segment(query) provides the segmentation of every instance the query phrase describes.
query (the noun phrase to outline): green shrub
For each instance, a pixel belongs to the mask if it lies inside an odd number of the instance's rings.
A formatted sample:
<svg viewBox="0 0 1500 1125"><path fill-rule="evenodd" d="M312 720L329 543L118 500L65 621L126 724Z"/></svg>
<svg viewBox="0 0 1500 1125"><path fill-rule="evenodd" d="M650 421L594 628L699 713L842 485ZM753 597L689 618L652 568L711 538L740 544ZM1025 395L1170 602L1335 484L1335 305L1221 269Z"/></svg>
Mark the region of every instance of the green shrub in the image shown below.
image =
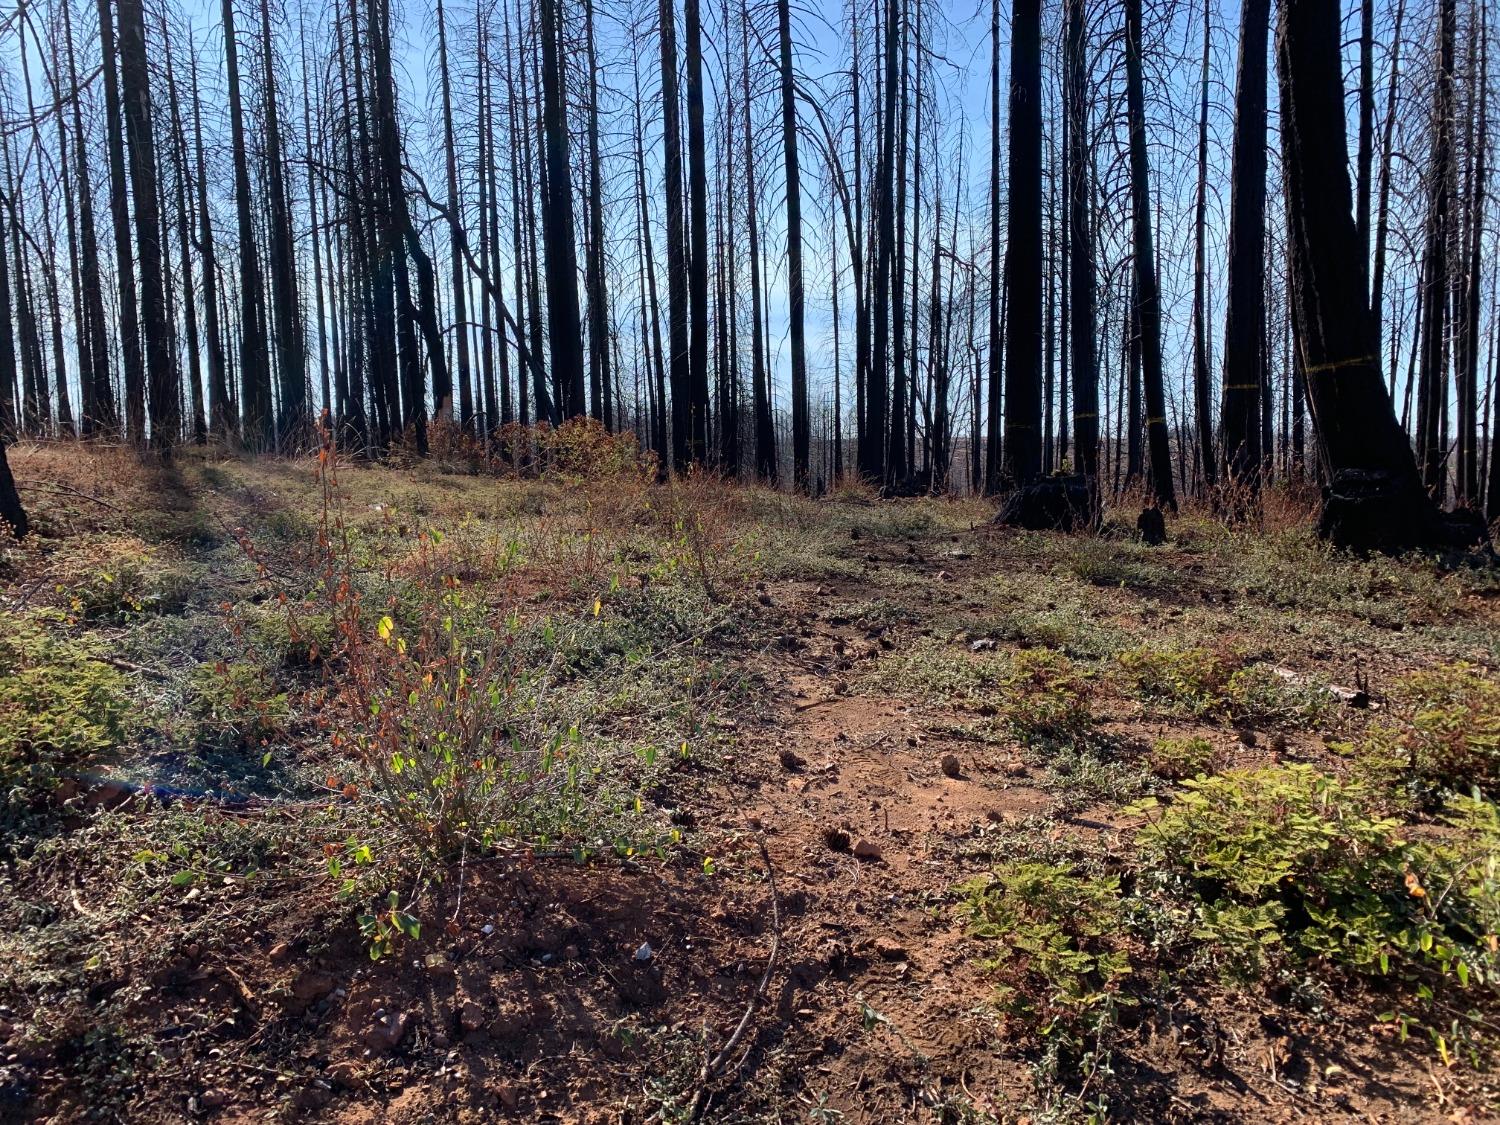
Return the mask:
<svg viewBox="0 0 1500 1125"><path fill-rule="evenodd" d="M106 554L91 563L82 559L74 561L66 588L69 609L80 617L92 621L121 621L148 613L170 613L179 611L187 601L192 581L185 572L161 562L155 550L128 538L111 544Z"/></svg>
<svg viewBox="0 0 1500 1125"><path fill-rule="evenodd" d="M247 660L229 663L204 664L194 670L190 687L189 710L198 723L202 737L220 744L235 745L248 749L254 748L275 737L283 730L290 714L286 692L279 690L272 675L261 665Z"/></svg>
<svg viewBox="0 0 1500 1125"><path fill-rule="evenodd" d="M1150 700L1180 706L1194 714L1203 714L1216 709L1230 678L1242 665L1239 659L1229 654L1198 648L1178 650L1147 647L1141 647L1120 652L1116 658L1128 688L1135 694Z"/></svg>
<svg viewBox="0 0 1500 1125"><path fill-rule="evenodd" d="M1151 549L1137 543L1089 537L1081 539L1068 555L1067 567L1079 579L1098 587L1147 588L1164 584L1170 577L1169 572L1148 558Z"/></svg>
<svg viewBox="0 0 1500 1125"><path fill-rule="evenodd" d="M1496 927L1500 920L1500 819L1494 806L1478 801L1455 804L1450 815L1454 831L1433 841L1409 841L1399 821L1375 813L1376 795L1359 781L1343 781L1304 764L1222 774L1185 783L1165 810L1137 834L1144 865L1163 886L1187 892L1194 907L1194 939L1216 946L1228 966L1253 976L1266 968L1272 947L1296 965L1324 966L1397 985L1402 1004L1390 1017L1426 1029L1445 1057L1455 1043L1470 1043L1477 1018L1466 991L1477 986L1493 993L1497 970ZM1135 809L1148 812L1157 805L1148 799Z"/></svg>
<svg viewBox="0 0 1500 1125"><path fill-rule="evenodd" d="M0 634L0 781L7 785L48 785L59 771L72 768L94 754L114 746L124 735L128 709L124 679L115 669L92 658L93 650L88 644L54 635L43 620L16 614Z"/></svg>
<svg viewBox="0 0 1500 1125"><path fill-rule="evenodd" d="M1500 684L1484 670L1461 662L1416 673L1399 682L1393 696L1395 720L1377 725L1360 751L1364 765L1378 776L1392 779L1402 776L1428 786L1464 790L1474 785L1490 789L1500 778Z"/></svg>
<svg viewBox="0 0 1500 1125"><path fill-rule="evenodd" d="M1179 649L1144 647L1122 651L1116 657L1127 691L1143 699L1192 716L1252 724L1278 726L1317 723L1332 703L1317 687L1294 680L1265 665L1249 663L1239 654L1202 648Z"/></svg>
<svg viewBox="0 0 1500 1125"><path fill-rule="evenodd" d="M335 628L331 613L307 602L295 608L290 604L268 604L242 607L235 627L261 651L269 662L288 668L305 668L315 665L334 648Z"/></svg>
<svg viewBox="0 0 1500 1125"><path fill-rule="evenodd" d="M1015 735L1025 743L1078 741L1085 738L1093 728L1093 717L1090 708L1091 686L1083 674L1064 655L1049 649L1038 648L1019 651L1012 656L1009 666L999 680L1001 714Z"/></svg>
<svg viewBox="0 0 1500 1125"><path fill-rule="evenodd" d="M1117 945L1122 919L1119 878L1078 874L1062 863L1016 861L961 886L962 906L973 935L997 943L988 965L1002 976L998 996L1007 1013L1045 1034L1070 1038L1091 1030L1122 1002L1121 987L1131 968L1127 953Z"/></svg>
<svg viewBox="0 0 1500 1125"><path fill-rule="evenodd" d="M1157 739L1148 756L1148 764L1155 775L1167 781L1179 781L1209 772L1216 761L1217 753L1212 743L1203 737L1169 738Z"/></svg>

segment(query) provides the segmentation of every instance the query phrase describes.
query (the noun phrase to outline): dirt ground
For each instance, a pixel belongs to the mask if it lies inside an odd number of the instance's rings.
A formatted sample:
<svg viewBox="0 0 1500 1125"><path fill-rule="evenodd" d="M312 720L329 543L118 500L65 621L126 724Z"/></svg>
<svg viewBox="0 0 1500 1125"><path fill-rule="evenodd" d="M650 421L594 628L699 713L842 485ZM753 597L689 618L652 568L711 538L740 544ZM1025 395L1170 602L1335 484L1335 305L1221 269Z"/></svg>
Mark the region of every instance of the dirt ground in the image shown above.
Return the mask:
<svg viewBox="0 0 1500 1125"><path fill-rule="evenodd" d="M1308 1004L1283 983L1236 987L1174 964L1136 938L1131 957L1149 1000L1123 1010L1103 1063L1085 1078L1050 1072L1045 1044L996 1005L990 944L973 934L955 888L1010 857L1043 848L1070 850L1123 869L1131 863L1132 797L1160 783L1136 778L1142 748L1166 733L1207 738L1226 767L1330 758L1328 743L1367 720L1340 705L1309 726L1270 731L1153 711L1111 684L1109 649L1170 634L1251 650L1260 662L1331 685L1382 685L1435 659L1468 659L1492 670L1500 651L1492 592L1482 583L1426 565L1334 563L1300 578L1324 593L1287 589L1306 554L1253 571L1243 546L1181 521L1161 551L999 530L982 503L728 500L699 561L745 547L743 569L716 574L713 604L686 626L698 683L665 721L637 698L593 710L600 735L692 750L640 777L641 815L675 832L671 847L575 860L566 842L467 855L414 896L423 931L377 961L321 866L361 805L340 800L342 771L317 720L313 672L288 673L290 715L267 743L286 767L202 760L173 745L176 684L238 643L225 606L275 604L275 572L306 563L274 521L313 502L310 466L190 458L169 486L151 471L41 447L12 454L41 529L37 543L6 556L0 582L9 614L56 606L66 632L97 637L151 723L68 778L8 829L0 999L0 1116L16 1120L427 1122L950 1122L1082 1120L1099 1111L1116 1120L1495 1121L1500 1098L1488 1069L1442 1063L1424 1041L1398 1042L1380 996L1335 986ZM1062 768L995 729L985 702L931 687L936 671L1039 645L1069 652L1093 676L1092 712L1121 760ZM349 468L350 508L400 544L423 491L445 498L419 520L447 527L485 509L508 527L577 517L576 489ZM125 537L186 578L176 604L90 618L68 604L83 574ZM565 601L611 609L607 561L586 590L533 540L535 563L474 587L537 612ZM645 564L623 552L624 587Z"/></svg>

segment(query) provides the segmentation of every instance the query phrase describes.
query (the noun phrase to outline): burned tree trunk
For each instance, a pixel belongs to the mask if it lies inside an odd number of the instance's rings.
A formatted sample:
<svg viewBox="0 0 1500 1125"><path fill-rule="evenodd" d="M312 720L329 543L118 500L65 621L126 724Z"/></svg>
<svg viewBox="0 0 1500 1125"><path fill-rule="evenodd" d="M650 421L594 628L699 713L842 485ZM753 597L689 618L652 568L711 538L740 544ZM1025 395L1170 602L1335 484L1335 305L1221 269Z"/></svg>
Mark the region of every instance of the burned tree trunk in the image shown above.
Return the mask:
<svg viewBox="0 0 1500 1125"><path fill-rule="evenodd" d="M1262 387L1264 378L1265 276L1265 225L1267 42L1270 8L1269 0L1246 0L1243 6L1233 154L1229 246L1227 307L1225 327L1221 440L1231 504L1241 493L1256 494L1260 487Z"/></svg>
<svg viewBox="0 0 1500 1125"><path fill-rule="evenodd" d="M1161 340L1160 301L1152 227L1142 68L1142 23L1141 0L1126 0L1125 17L1127 92L1130 144L1130 177L1132 193L1135 301L1146 415L1145 420L1150 468L1150 482L1157 503L1170 510L1176 509L1167 426Z"/></svg>
<svg viewBox="0 0 1500 1125"><path fill-rule="evenodd" d="M1400 549L1434 542L1441 533L1437 511L1424 489L1411 448L1396 419L1374 350L1375 333L1361 275L1348 267L1358 253L1347 159L1337 0L1280 0L1276 44L1283 120L1282 141L1297 340L1306 375L1308 400L1330 483L1326 491L1319 533L1339 545L1359 549Z"/></svg>
<svg viewBox="0 0 1500 1125"><path fill-rule="evenodd" d="M1004 344L1005 364L1004 466L1007 483L1018 487L1028 484L1042 473L1041 333L1042 329L1041 99L1040 0L1017 0L1013 10L1010 79L1008 239L1005 276L1008 321Z"/></svg>

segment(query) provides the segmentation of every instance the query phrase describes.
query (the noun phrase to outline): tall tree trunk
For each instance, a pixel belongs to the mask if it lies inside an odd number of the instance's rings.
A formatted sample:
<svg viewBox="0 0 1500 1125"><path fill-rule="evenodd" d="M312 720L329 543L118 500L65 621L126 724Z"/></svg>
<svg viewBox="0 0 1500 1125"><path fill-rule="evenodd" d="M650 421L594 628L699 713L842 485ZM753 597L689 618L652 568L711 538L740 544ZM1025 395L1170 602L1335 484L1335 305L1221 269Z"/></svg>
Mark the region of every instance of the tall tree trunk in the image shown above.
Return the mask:
<svg viewBox="0 0 1500 1125"><path fill-rule="evenodd" d="M687 145L690 229L689 252L689 301L690 323L688 379L688 420L690 435L690 458L694 464L705 464L707 455L709 386L708 373L708 242L706 170L706 149L704 131L704 91L702 71L702 37L699 0L684 0L686 95L688 123Z"/></svg>
<svg viewBox="0 0 1500 1125"><path fill-rule="evenodd" d="M194 161L198 203L197 213L208 365L207 398L209 429L216 436L226 436L235 428L229 396L225 354L218 308L218 279L212 220L208 199L208 190L201 122L201 101L198 82L196 48L189 51L190 77L194 132Z"/></svg>
<svg viewBox="0 0 1500 1125"><path fill-rule="evenodd" d="M661 93L663 124L663 171L666 200L666 254L668 281L668 345L670 378L673 466L683 472L692 460L689 360L688 258L684 214L682 150L674 5L672 0L661 0L659 11L659 34L661 61Z"/></svg>
<svg viewBox="0 0 1500 1125"><path fill-rule="evenodd" d="M1394 135L1400 68L1400 53L1406 0L1398 0L1390 49L1391 67L1383 129L1382 152L1370 300L1376 340L1376 354L1380 353L1383 330L1384 285L1389 219L1389 208L1394 150Z"/></svg>
<svg viewBox="0 0 1500 1125"><path fill-rule="evenodd" d="M1233 153L1223 384L1222 438L1227 481L1235 491L1246 490L1252 495L1259 490L1263 455L1268 451L1261 449L1262 386L1264 381L1265 286L1265 225L1267 46L1271 0L1245 0L1242 10Z"/></svg>
<svg viewBox="0 0 1500 1125"><path fill-rule="evenodd" d="M1193 369L1198 458L1203 483L1208 491L1212 491L1216 478L1216 471L1211 404L1211 380L1208 357L1206 293L1206 234L1209 92L1211 33L1211 3L1206 0L1203 7L1204 29L1200 81L1198 152L1198 179L1194 223ZM1268 18L1268 0L1258 0L1262 10L1258 18L1262 29L1260 48L1262 108L1264 104L1265 24Z"/></svg>
<svg viewBox="0 0 1500 1125"><path fill-rule="evenodd" d="M897 0L885 0L884 75L882 130L876 188L876 227L872 304L873 330L872 355L866 398L868 437L862 475L874 482L885 481L887 468L886 447L889 400L892 267L894 251L894 169L896 142L899 37Z"/></svg>
<svg viewBox="0 0 1500 1125"><path fill-rule="evenodd" d="M1325 508L1322 531L1340 545L1355 547L1398 547L1430 541L1437 514L1425 492L1407 438L1397 423L1374 350L1375 335L1360 275L1347 266L1357 255L1343 109L1339 14L1337 0L1279 0L1276 44L1283 120L1281 130L1297 342L1308 381L1308 400L1334 493L1353 489L1361 476L1378 509L1357 514L1336 502Z"/></svg>
<svg viewBox="0 0 1500 1125"><path fill-rule="evenodd" d="M152 446L166 456L178 435L178 390L173 377L162 272L162 230L159 211L157 174L142 0L118 0L121 71L121 93L130 153L130 175L140 276L142 320L146 362L149 369L149 406Z"/></svg>
<svg viewBox="0 0 1500 1125"><path fill-rule="evenodd" d="M788 261L789 335L790 343L794 487L804 491L809 487L810 427L806 359L804 337L805 296L803 280L801 194L790 12L790 0L777 0L782 124L785 170Z"/></svg>
<svg viewBox="0 0 1500 1125"><path fill-rule="evenodd" d="M756 169L758 164L752 126L749 66L749 23L748 8L742 5L741 15L743 75L742 80L743 120L747 193L747 222L751 277L752 410L754 417L756 472L759 479L774 485L778 475L775 431L771 412L769 379L762 335L762 288Z"/></svg>
<svg viewBox="0 0 1500 1125"><path fill-rule="evenodd" d="M82 119L81 98L75 96L71 101L76 169L74 185L78 200L81 308L79 329L89 342L89 366L79 372L83 387L81 427L84 434L107 433L117 428L118 422L109 366L109 340L103 301L103 286L97 240L86 138ZM71 25L71 4L63 3L62 8L70 85L76 91L79 87L75 48Z"/></svg>
<svg viewBox="0 0 1500 1125"><path fill-rule="evenodd" d="M907 336L905 275L906 271L907 186L909 118L910 28L907 13L909 0L898 0L896 8L901 57L898 115L896 121L896 148L894 182L895 204L895 236L892 243L891 284L891 319L894 333L891 372L892 396L886 474L887 483L895 483L905 476L907 467L906 416L908 404Z"/></svg>
<svg viewBox="0 0 1500 1125"><path fill-rule="evenodd" d="M1041 436L1042 414L1041 367L1042 321L1041 107L1040 0L1016 0L1013 8L1010 69L1009 198L1006 277L1008 325L1005 340L1005 476L1012 486L1025 486L1043 472Z"/></svg>
<svg viewBox="0 0 1500 1125"><path fill-rule="evenodd" d="M1480 22L1477 47L1479 59L1477 84L1470 84L1478 104L1474 136L1472 140L1473 175L1468 196L1469 201L1467 262L1462 277L1462 337L1459 342L1460 367L1459 372L1457 502L1478 509L1481 497L1480 482L1478 418L1479 410L1480 295L1482 286L1482 246L1486 208L1488 126L1488 33L1485 9L1478 5L1474 14Z"/></svg>
<svg viewBox="0 0 1500 1125"><path fill-rule="evenodd" d="M192 435L194 443L203 444L207 437L197 306L193 282L191 245L192 227L189 199L191 194L185 127L181 116L173 67L170 39L165 19L162 19L162 32L166 52L171 140L175 172L175 198L179 256L189 368L189 389L192 408Z"/></svg>
<svg viewBox="0 0 1500 1125"><path fill-rule="evenodd" d="M459 245L465 241L462 230L462 204L459 193L444 6L442 0L438 0L436 7L438 39L451 268L452 318L456 328L455 353L459 394L459 417L461 425L467 427L473 418L466 290L467 280ZM435 418L451 422L453 415L453 391L451 387L434 389ZM488 246L488 238L482 233L482 250ZM487 223L487 217L481 210L481 224ZM485 348L489 349L490 343L486 335Z"/></svg>
<svg viewBox="0 0 1500 1125"><path fill-rule="evenodd" d="M1097 514L1099 502L1099 401L1096 351L1094 239L1090 184L1091 158L1089 110L1089 64L1087 54L1086 0L1065 0L1065 55L1070 156L1068 173L1070 240L1070 331L1074 390L1073 399L1074 438L1078 471L1088 485L1092 516Z"/></svg>
<svg viewBox="0 0 1500 1125"><path fill-rule="evenodd" d="M1449 246L1452 237L1450 209L1453 168L1453 98L1456 19L1456 0L1439 0L1438 67L1431 122L1432 152L1426 175L1428 190L1428 223L1424 270L1425 299L1421 333L1422 358L1417 396L1417 457L1426 489L1441 503L1446 487L1447 449L1441 433L1447 386L1450 271Z"/></svg>
<svg viewBox="0 0 1500 1125"><path fill-rule="evenodd" d="M1160 316L1160 302L1150 208L1149 164L1145 130L1145 112L1142 73L1142 27L1141 0L1126 0L1125 15L1127 94L1130 141L1130 171L1133 219L1133 251L1137 318L1146 414L1145 422L1150 465L1150 481L1156 503L1172 511L1176 508L1165 405Z"/></svg>
<svg viewBox="0 0 1500 1125"><path fill-rule="evenodd" d="M277 436L279 447L288 452L307 436L309 424L305 339L298 296L290 203L285 178L274 52L270 25L269 0L260 0L263 118L268 207L268 265L272 306L271 336L275 347L280 390Z"/></svg>
<svg viewBox="0 0 1500 1125"><path fill-rule="evenodd" d="M1356 166L1355 222L1359 255L1357 266L1363 278L1368 279L1370 266L1371 195L1374 117L1373 58L1374 36L1374 0L1360 0L1359 80L1358 97L1359 109Z"/></svg>
<svg viewBox="0 0 1500 1125"><path fill-rule="evenodd" d="M985 492L993 495L1001 489L1002 461L1001 424L1002 420L1002 357L1001 312L1003 277L1001 235L1000 80L1000 0L992 0L991 19L991 59L990 234L990 256L988 318L988 410L987 423L988 443L985 462Z"/></svg>
<svg viewBox="0 0 1500 1125"><path fill-rule="evenodd" d="M610 334L605 273L605 229L603 213L603 178L599 134L599 100L598 63L595 38L593 0L585 0L586 49L589 72L588 85L589 96L588 149L589 221L590 235L587 259L590 351L589 360L592 412L609 430L615 427L611 398Z"/></svg>
<svg viewBox="0 0 1500 1125"><path fill-rule="evenodd" d="M111 0L97 0L101 48L110 190L110 204L116 255L116 278L119 295L119 314L117 323L124 376L126 434L133 441L145 441L145 370L141 350L139 309L137 299L134 251L132 244L120 92Z"/></svg>
<svg viewBox="0 0 1500 1125"><path fill-rule="evenodd" d="M253 217L249 170L244 125L233 8L234 0L222 0L223 37L225 52L238 231L240 315L239 360L244 441L253 449L269 448L272 435L272 413L270 376L265 349L265 329L260 317L264 302Z"/></svg>

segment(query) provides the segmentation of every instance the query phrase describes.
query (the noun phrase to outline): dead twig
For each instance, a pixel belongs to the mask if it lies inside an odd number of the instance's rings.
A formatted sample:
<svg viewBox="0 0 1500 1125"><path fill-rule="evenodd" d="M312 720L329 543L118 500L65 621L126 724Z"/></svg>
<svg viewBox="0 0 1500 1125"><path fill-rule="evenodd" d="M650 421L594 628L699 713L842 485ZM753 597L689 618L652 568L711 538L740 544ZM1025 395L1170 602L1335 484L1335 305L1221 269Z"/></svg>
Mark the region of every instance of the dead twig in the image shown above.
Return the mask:
<svg viewBox="0 0 1500 1125"><path fill-rule="evenodd" d="M744 1037L760 1002L766 993L778 959L781 936L781 916L774 870L765 841L762 837L758 842L762 859L766 867L771 897L773 929L771 949L765 969L736 1028L717 1055L706 1061L699 1075L699 1089L695 1098L691 1120L695 1122L701 1119L712 1093L708 1084L718 1077Z"/></svg>
<svg viewBox="0 0 1500 1125"><path fill-rule="evenodd" d="M48 491L73 495L99 505L113 511L123 514L123 509L109 501L71 486L57 482L49 482L26 479L17 479L15 484L34 490Z"/></svg>
<svg viewBox="0 0 1500 1125"><path fill-rule="evenodd" d="M107 665L121 671L140 675L160 681L166 681L170 679L170 675L124 659L95 654L88 657L93 661Z"/></svg>

